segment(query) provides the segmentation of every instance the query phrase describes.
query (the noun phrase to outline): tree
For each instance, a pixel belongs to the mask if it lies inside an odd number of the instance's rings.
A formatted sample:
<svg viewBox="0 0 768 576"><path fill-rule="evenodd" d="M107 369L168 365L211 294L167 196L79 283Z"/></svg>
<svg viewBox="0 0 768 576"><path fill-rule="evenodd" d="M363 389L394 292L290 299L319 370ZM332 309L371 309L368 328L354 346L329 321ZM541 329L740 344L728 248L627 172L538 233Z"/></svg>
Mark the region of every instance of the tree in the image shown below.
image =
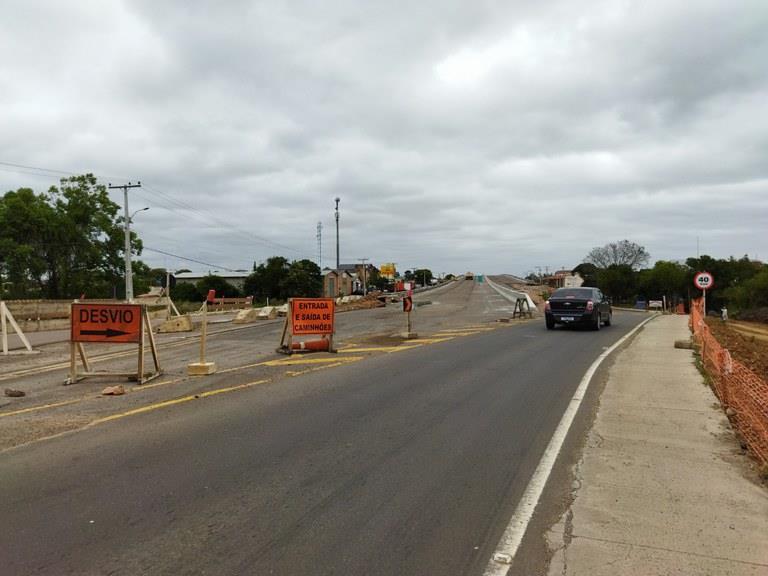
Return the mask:
<svg viewBox="0 0 768 576"><path fill-rule="evenodd" d="M322 275L319 266L314 262L307 259L292 262L286 275L281 284L281 293L284 298L297 297L319 297L322 292Z"/></svg>
<svg viewBox="0 0 768 576"><path fill-rule="evenodd" d="M9 288L7 292L10 298L21 298L40 295L45 288L45 278L49 260L48 253L56 249L56 243L54 237L56 229L56 213L43 195L35 195L31 189L21 188L15 192L11 191L5 194L0 200L0 265L2 276L1 282Z"/></svg>
<svg viewBox="0 0 768 576"><path fill-rule="evenodd" d="M246 279L244 286L245 293L251 295L258 299L263 299L267 298L280 299L284 297L282 287L290 268L290 263L286 258L279 256L274 256L267 259L266 263L259 264L254 271Z"/></svg>
<svg viewBox="0 0 768 576"><path fill-rule="evenodd" d="M649 261L650 257L644 247L628 240L623 240L607 244L602 247L594 247L585 258L585 262L593 264L598 268L605 269L612 265L626 265L633 269L637 269L644 265Z"/></svg>
<svg viewBox="0 0 768 576"><path fill-rule="evenodd" d="M235 297L239 297L242 295L239 289L228 282L220 276L208 274L196 283L196 288L203 300L211 289L215 290L217 298L224 297L230 298Z"/></svg>
<svg viewBox="0 0 768 576"><path fill-rule="evenodd" d="M431 270L427 269L417 269L413 271L413 280L417 282L426 286L430 284L433 277Z"/></svg>
<svg viewBox="0 0 768 576"><path fill-rule="evenodd" d="M105 186L99 184L92 174L62 178L59 187L52 186L47 193L36 194L28 187L6 193L0 200L0 266L12 285L12 297L43 296L50 298L72 298L85 293L91 297L110 297L123 291L123 265L124 233L118 205L110 200ZM132 234L132 250L139 255L142 247L136 235Z"/></svg>
<svg viewBox="0 0 768 576"><path fill-rule="evenodd" d="M761 271L756 274L742 284L728 288L725 292L730 305L732 305L739 311L743 311L760 308L768 308L768 266L763 266Z"/></svg>
<svg viewBox="0 0 768 576"><path fill-rule="evenodd" d="M640 271L639 276L639 292L648 299L660 299L666 295L667 302L671 303L687 294L689 270L686 266L672 261L657 261L653 268Z"/></svg>
<svg viewBox="0 0 768 576"><path fill-rule="evenodd" d="M603 269L598 270L597 277L598 286L604 293L618 302L629 302L636 294L636 274L632 268L627 264L619 265L615 264Z"/></svg>
<svg viewBox="0 0 768 576"><path fill-rule="evenodd" d="M572 271L572 273L578 273L584 280L583 286L588 287L594 287L598 286L597 276L598 274L598 268L593 264L588 262L584 262L575 267Z"/></svg>
<svg viewBox="0 0 768 576"><path fill-rule="evenodd" d="M764 268L764 264L752 260L746 255L739 259L732 257L725 259L716 259L708 255L702 255L697 258L689 258L685 261L689 269L687 281L688 285L692 286L694 276L697 272L708 271L715 277L715 287L707 292L707 308L716 310L728 303L728 290L743 285L756 275Z"/></svg>
<svg viewBox="0 0 768 576"><path fill-rule="evenodd" d="M172 292L172 300L179 302L202 302L206 297L200 293L194 283L188 282L179 282Z"/></svg>

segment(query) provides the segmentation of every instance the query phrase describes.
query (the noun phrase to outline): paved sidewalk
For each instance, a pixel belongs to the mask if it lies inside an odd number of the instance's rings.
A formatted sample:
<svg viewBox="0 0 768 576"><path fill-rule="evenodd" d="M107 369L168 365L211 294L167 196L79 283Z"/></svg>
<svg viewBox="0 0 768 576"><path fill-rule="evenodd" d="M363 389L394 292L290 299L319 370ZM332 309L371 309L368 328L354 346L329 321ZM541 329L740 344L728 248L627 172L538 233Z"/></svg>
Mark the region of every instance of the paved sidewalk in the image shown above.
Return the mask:
<svg viewBox="0 0 768 576"><path fill-rule="evenodd" d="M620 353L609 374L596 418L575 473L574 502L558 524L551 528L548 538L555 553L549 571L550 576L561 575L681 575L731 575L768 576L768 489L753 482L746 455L742 456L728 421L716 404L717 400L695 368L691 351L674 349L674 340L688 337L687 316L664 316L648 323L630 346Z"/></svg>

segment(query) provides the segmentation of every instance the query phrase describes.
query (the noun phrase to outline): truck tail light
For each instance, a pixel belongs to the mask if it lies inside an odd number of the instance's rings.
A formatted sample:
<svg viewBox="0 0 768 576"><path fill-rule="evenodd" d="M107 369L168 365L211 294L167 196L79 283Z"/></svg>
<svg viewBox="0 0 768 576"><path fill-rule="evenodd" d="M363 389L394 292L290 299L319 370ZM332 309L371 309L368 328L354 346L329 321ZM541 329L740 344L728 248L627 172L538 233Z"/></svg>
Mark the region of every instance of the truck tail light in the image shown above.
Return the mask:
<svg viewBox="0 0 768 576"><path fill-rule="evenodd" d="M548 299L545 303L544 307L546 312L550 312L551 310L551 308L549 300Z"/></svg>
<svg viewBox="0 0 768 576"><path fill-rule="evenodd" d="M587 301L586 308L587 311L593 311L594 305L593 301L592 300L588 300L590 301Z"/></svg>

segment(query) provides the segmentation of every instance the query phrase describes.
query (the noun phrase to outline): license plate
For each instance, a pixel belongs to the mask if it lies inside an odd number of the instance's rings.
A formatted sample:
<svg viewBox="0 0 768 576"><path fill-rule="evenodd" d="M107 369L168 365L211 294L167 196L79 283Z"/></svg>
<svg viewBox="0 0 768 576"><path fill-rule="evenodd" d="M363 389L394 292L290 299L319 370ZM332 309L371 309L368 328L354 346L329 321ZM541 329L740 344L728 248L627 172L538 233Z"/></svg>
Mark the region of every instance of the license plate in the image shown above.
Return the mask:
<svg viewBox="0 0 768 576"><path fill-rule="evenodd" d="M561 321L569 322L574 321L574 317L561 317Z"/></svg>

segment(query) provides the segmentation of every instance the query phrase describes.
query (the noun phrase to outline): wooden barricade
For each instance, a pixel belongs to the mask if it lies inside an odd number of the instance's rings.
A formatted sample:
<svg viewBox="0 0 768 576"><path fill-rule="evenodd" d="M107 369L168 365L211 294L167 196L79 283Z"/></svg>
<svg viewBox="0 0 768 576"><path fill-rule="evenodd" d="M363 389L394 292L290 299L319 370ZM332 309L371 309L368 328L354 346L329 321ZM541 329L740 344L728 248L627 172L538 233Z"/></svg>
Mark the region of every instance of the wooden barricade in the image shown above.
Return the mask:
<svg viewBox="0 0 768 576"><path fill-rule="evenodd" d="M88 377L125 376L142 384L162 375L155 341L146 305L132 304L75 303L71 304L70 375L65 384L71 384ZM137 368L136 372L123 372L93 371L84 348L83 343L136 343L138 351ZM145 336L148 336L150 348L154 363L154 372L145 372ZM82 372L78 370L77 355L83 366Z"/></svg>

